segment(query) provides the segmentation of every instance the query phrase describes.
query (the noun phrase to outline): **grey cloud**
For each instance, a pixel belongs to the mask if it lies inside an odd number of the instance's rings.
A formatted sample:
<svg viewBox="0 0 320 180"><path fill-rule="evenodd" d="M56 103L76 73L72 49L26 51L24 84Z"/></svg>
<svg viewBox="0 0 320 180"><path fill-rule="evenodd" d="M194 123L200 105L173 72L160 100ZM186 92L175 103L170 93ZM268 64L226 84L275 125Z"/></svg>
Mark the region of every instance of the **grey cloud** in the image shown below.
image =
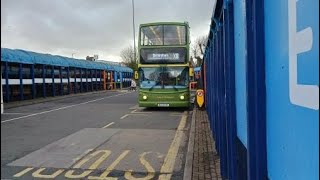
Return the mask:
<svg viewBox="0 0 320 180"><path fill-rule="evenodd" d="M132 9L131 0L69 0L65 1L57 0L1 0L1 47L18 48L42 52L69 56L74 52L78 52L76 57L83 58L87 55L93 55L96 51L104 55L100 58L111 56L119 56L121 50L125 47L133 43L132 16ZM152 0L135 0L135 9L136 33L140 23L144 23L158 21L188 21L191 27L192 35L199 36L208 31L209 27L210 18L212 11L213 0Z"/></svg>

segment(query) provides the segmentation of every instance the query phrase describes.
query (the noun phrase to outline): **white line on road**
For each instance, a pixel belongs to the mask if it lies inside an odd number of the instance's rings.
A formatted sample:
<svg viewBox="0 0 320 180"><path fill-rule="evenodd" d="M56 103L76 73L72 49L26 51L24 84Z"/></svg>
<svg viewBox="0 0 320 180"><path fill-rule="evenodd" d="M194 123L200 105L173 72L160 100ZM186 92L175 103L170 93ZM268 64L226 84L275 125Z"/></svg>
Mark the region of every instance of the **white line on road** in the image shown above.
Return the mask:
<svg viewBox="0 0 320 180"><path fill-rule="evenodd" d="M31 114L29 113L1 113L5 115L5 114L10 115L18 115L21 114L19 115L24 114Z"/></svg>
<svg viewBox="0 0 320 180"><path fill-rule="evenodd" d="M137 112L138 109L136 109L132 111L129 113L136 114L151 114L152 112L141 111Z"/></svg>
<svg viewBox="0 0 320 180"><path fill-rule="evenodd" d="M115 123L113 122L110 123L103 127L101 128L106 128L112 125L113 124Z"/></svg>
<svg viewBox="0 0 320 180"><path fill-rule="evenodd" d="M133 110L139 108L139 105L137 104L133 106L128 109Z"/></svg>
<svg viewBox="0 0 320 180"><path fill-rule="evenodd" d="M124 119L126 117L130 115L128 114L127 114L123 116L119 119Z"/></svg>
<svg viewBox="0 0 320 180"><path fill-rule="evenodd" d="M16 120L25 118L34 116L47 113L56 111L69 108L76 106L77 106L90 103L93 102L105 99L118 96L126 94L129 94L127 93L121 93L123 94L119 94L112 96L110 96L102 98L96 99L89 101L77 104L67 106L59 108L46 111L41 112L28 115L15 118L10 119L2 121L1 120L1 124L4 123Z"/></svg>

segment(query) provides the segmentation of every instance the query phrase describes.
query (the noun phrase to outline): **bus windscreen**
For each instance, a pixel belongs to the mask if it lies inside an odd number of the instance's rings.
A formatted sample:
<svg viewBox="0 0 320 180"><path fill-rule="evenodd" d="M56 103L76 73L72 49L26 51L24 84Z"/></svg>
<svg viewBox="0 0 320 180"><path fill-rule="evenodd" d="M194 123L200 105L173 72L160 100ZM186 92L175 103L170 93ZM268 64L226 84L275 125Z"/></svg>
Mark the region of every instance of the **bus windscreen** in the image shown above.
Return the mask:
<svg viewBox="0 0 320 180"><path fill-rule="evenodd" d="M186 26L176 25L151 25L153 26L149 26L141 27L140 32L140 40L141 46L166 46L181 45L185 45L187 44L186 37Z"/></svg>

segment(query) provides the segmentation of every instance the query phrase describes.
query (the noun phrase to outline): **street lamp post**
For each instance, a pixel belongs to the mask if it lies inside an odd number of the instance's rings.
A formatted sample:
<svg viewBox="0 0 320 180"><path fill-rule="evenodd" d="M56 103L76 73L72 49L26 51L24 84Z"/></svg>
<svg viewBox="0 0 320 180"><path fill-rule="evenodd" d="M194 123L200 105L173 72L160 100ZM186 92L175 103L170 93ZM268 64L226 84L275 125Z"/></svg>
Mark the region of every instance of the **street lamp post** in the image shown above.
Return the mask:
<svg viewBox="0 0 320 180"><path fill-rule="evenodd" d="M133 15L132 13L133 21L133 33L134 47L133 45L134 51L134 57L135 61L137 61L136 56L136 47L135 43L136 45L135 40L135 28L134 13L134 0L132 0L132 11Z"/></svg>

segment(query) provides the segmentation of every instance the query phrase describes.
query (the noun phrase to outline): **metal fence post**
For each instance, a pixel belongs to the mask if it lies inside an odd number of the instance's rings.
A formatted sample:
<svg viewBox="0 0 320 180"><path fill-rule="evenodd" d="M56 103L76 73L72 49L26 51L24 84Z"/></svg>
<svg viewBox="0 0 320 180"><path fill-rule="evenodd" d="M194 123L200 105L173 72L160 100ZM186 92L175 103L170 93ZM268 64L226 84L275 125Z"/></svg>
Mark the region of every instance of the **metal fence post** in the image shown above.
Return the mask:
<svg viewBox="0 0 320 180"><path fill-rule="evenodd" d="M248 160L248 180L267 179L266 145L266 112L265 75L264 32L264 0L260 1L246 0L247 44L247 48L248 52L246 68L247 70L246 74L247 82L247 91L248 96L247 98L248 126L247 130L248 138L247 158Z"/></svg>

